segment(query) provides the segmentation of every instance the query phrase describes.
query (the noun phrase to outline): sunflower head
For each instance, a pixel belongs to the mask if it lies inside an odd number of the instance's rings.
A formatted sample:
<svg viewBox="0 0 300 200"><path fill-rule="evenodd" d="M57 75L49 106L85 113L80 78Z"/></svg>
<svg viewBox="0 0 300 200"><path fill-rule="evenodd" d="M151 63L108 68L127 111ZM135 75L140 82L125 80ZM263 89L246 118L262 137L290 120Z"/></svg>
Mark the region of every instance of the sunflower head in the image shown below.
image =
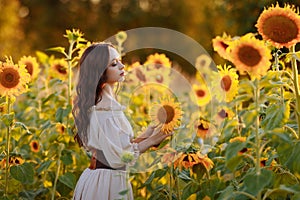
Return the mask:
<svg viewBox="0 0 300 200"><path fill-rule="evenodd" d="M246 137L238 136L233 138L232 137L229 141L230 143L237 142L242 142L240 143L246 142L247 137L246 139Z"/></svg>
<svg viewBox="0 0 300 200"><path fill-rule="evenodd" d="M62 80L66 80L68 76L68 65L66 60L62 59L55 59L51 61L50 68L50 77L55 78L61 79Z"/></svg>
<svg viewBox="0 0 300 200"><path fill-rule="evenodd" d="M223 33L223 36L218 36L213 39L212 38L212 43L214 51L216 51L221 57L225 59L230 60L230 57L227 51L225 50L227 49L229 45L232 40L231 36L230 36L225 33Z"/></svg>
<svg viewBox="0 0 300 200"><path fill-rule="evenodd" d="M145 61L144 65L147 65L149 68L154 67L154 69L158 69L163 67L167 67L170 68L172 64L168 57L167 58L165 54L161 54L155 53L155 54L148 56L146 62Z"/></svg>
<svg viewBox="0 0 300 200"><path fill-rule="evenodd" d="M256 39L252 33L250 33L243 36L238 39L233 41L227 49L230 54L233 63L240 73L242 74L246 72L253 78L259 78L266 74L271 65L270 59L272 58L271 51L265 44L263 41Z"/></svg>
<svg viewBox="0 0 300 200"><path fill-rule="evenodd" d="M31 79L35 79L38 75L40 71L39 65L36 58L31 56L25 56L21 57L21 58L18 63L20 65L25 65L25 67L28 73L30 74L31 78Z"/></svg>
<svg viewBox="0 0 300 200"><path fill-rule="evenodd" d="M193 92L192 96L196 97L195 98L191 98L196 101L197 105L202 106L204 106L208 104L211 100L211 96L207 86L204 84L193 84L192 87L192 92Z"/></svg>
<svg viewBox="0 0 300 200"><path fill-rule="evenodd" d="M236 95L238 91L238 83L239 83L238 79L238 75L235 68L232 68L229 64L227 67L226 63L224 66L218 65L217 67L219 72L215 72L213 76L215 81L213 81L213 88L214 94L218 100L224 99L224 94L225 96L225 100L226 102L230 102Z"/></svg>
<svg viewBox="0 0 300 200"><path fill-rule="evenodd" d="M178 166L179 170L182 170L184 168L186 169L191 168L197 165L201 165L202 166L208 171L213 168L214 164L212 160L205 155L202 155L199 151L197 152L192 152L182 153L180 157L174 162L174 167L177 168Z"/></svg>
<svg viewBox="0 0 300 200"><path fill-rule="evenodd" d="M180 103L176 102L175 101L174 99L170 98L162 98L159 102L153 105L152 109L150 109L150 115L152 119L153 120L154 120L156 124L158 124L162 125L162 131L166 133L170 133L171 132L177 127L180 125L181 119L183 113L180 107Z"/></svg>
<svg viewBox="0 0 300 200"><path fill-rule="evenodd" d="M22 94L22 93L27 91L28 86L26 85L29 83L30 79L30 75L25 68L25 65L21 65L19 66L13 63L12 59L7 59L4 63L0 62L0 95L5 96L16 96Z"/></svg>
<svg viewBox="0 0 300 200"><path fill-rule="evenodd" d="M278 6L280 5L277 2L276 6L273 5L267 9L264 10L260 15L255 26L258 28L258 32L262 35L263 39L270 42L274 46L278 48L286 47L288 48L300 41L300 17L298 11L297 13L295 7L287 4L283 8Z"/></svg>
<svg viewBox="0 0 300 200"><path fill-rule="evenodd" d="M213 124L212 124L208 121L203 119L199 119L199 121L198 119L194 125L194 127L196 131L197 136L200 138L204 139L209 138L213 135L214 135L215 131L215 128Z"/></svg>
<svg viewBox="0 0 300 200"><path fill-rule="evenodd" d="M39 152L40 148L39 142L36 140L32 140L29 145L30 145L31 151L36 153Z"/></svg>

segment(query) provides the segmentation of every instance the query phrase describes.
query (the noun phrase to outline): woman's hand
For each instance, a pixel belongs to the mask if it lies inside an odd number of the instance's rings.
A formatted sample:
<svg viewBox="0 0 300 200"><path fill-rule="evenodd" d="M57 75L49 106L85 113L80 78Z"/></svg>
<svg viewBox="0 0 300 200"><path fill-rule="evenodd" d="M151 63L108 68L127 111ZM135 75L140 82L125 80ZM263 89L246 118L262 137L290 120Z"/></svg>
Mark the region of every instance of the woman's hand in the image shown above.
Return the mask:
<svg viewBox="0 0 300 200"><path fill-rule="evenodd" d="M169 133L170 134L166 133L165 133L161 130L162 126L156 126L158 127L154 128L154 130L152 134L148 139L150 140L151 144L151 146L157 145L161 143L163 140L172 135L173 135L173 132Z"/></svg>
<svg viewBox="0 0 300 200"><path fill-rule="evenodd" d="M172 135L173 135L173 132L168 134L164 133L161 129L162 127L161 125L156 127L155 127L152 133L148 138L144 140L139 143L138 142L138 146L140 153L146 152L145 151L153 146L158 144L162 142L163 140Z"/></svg>
<svg viewBox="0 0 300 200"><path fill-rule="evenodd" d="M143 133L141 134L136 138L131 141L137 143L138 143L150 137L153 133L155 129L158 125L149 125Z"/></svg>

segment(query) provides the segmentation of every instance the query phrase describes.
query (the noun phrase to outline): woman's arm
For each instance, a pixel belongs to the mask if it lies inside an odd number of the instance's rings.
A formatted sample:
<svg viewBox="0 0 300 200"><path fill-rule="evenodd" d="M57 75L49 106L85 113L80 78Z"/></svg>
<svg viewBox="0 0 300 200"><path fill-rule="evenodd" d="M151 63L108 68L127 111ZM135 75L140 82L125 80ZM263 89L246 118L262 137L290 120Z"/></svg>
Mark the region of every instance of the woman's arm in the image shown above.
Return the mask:
<svg viewBox="0 0 300 200"><path fill-rule="evenodd" d="M157 126L151 125L149 126L148 126L146 130L140 135L136 138L132 139L131 140L132 143L139 143L144 140L151 136L154 130Z"/></svg>
<svg viewBox="0 0 300 200"><path fill-rule="evenodd" d="M139 152L142 153L144 152L151 147L160 143L165 139L173 134L174 133L167 134L161 131L161 127L156 127L153 132L152 135L145 139L139 142L138 145Z"/></svg>

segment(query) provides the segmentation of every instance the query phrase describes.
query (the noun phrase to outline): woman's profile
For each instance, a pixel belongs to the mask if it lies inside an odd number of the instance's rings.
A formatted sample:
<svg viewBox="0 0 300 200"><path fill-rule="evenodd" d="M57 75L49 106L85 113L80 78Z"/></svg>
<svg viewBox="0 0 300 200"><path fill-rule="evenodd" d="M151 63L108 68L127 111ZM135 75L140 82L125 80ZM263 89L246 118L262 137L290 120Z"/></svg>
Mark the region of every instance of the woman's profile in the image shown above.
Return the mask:
<svg viewBox="0 0 300 200"><path fill-rule="evenodd" d="M79 76L76 88L76 96L74 100L73 114L77 131L75 138L79 145L83 147L92 154L91 162L89 167L83 171L77 183L73 196L73 200L91 200L95 199L104 200L127 199L133 199L133 195L131 186L126 177L126 164L122 160L122 156L126 152L132 154L134 163L139 155L154 145L158 144L172 134L166 134L162 132L159 126L149 126L138 138L133 138L134 134L130 124L123 112L124 108L115 98L115 88L116 83L124 81L125 77L124 65L122 64L120 55L113 45L106 43L94 43L85 50L79 62ZM119 192L129 190L124 196Z"/></svg>

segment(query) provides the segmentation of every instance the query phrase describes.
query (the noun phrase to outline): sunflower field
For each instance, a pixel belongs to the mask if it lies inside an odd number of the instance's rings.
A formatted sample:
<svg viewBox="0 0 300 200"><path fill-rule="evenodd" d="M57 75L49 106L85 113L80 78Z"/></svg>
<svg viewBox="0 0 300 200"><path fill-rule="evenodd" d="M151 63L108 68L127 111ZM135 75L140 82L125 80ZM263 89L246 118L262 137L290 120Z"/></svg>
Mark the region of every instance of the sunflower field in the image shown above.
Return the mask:
<svg viewBox="0 0 300 200"><path fill-rule="evenodd" d="M232 200L281 200L285 199L300 200L300 88L298 70L300 59L300 53L297 49L300 38L300 19L299 8L289 4L282 7L277 4L265 8L255 23L256 33L250 32L240 36L232 36L226 33L214 37L211 41L212 47L225 62L214 67L206 64L200 54L193 64L198 68L194 75L188 75L178 69L176 60L172 60L164 53L149 54L145 62L126 63L126 80L117 87L118 99L126 108L125 112L137 137L149 124L161 124L164 132L174 134L158 145L153 147L141 155L136 163L128 168L128 177L132 185L135 199L165 200ZM68 29L63 37L69 45L50 48L46 51L36 51L36 55L24 55L18 62L8 56L0 64L0 149L0 199L71 199L78 179L84 169L89 166L90 155L73 140L76 132L72 115L72 102L75 92L79 59L86 47L93 43L85 38L83 33L77 29ZM123 30L115 35L115 45L122 56L126 56L123 44L131 39ZM125 199L126 191L120 191ZM127 156L122 159L127 162Z"/></svg>

